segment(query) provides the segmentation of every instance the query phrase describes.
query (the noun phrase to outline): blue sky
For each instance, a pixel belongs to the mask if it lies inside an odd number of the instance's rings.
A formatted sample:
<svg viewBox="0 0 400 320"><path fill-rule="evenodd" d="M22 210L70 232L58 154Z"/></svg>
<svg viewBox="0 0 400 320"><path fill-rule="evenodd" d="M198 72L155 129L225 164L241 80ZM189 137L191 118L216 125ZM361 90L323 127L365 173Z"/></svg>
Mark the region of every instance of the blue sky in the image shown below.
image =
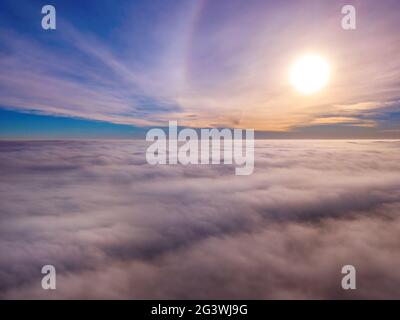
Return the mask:
<svg viewBox="0 0 400 320"><path fill-rule="evenodd" d="M41 8L45 3L38 1L5 1L0 4L0 138L125 137L140 134L148 127L165 126L169 120L178 120L179 125L194 127L231 127L254 128L268 137L400 137L399 116L400 97L398 76L400 72L399 42L400 6L399 1L288 1L282 2L254 0L118 1L52 1L57 13L57 30L41 29ZM288 82L287 71L294 59L310 51L320 54L330 62L334 74L326 88L316 95L305 97L294 90ZM341 6L350 3L357 8L357 30L346 31L341 28Z"/></svg>
<svg viewBox="0 0 400 320"><path fill-rule="evenodd" d="M4 139L92 139L116 139L139 138L145 136L145 128L142 128L129 125L114 124L109 122L91 120L69 117L42 115L35 113L21 112L17 112L10 110L0 109L0 136Z"/></svg>

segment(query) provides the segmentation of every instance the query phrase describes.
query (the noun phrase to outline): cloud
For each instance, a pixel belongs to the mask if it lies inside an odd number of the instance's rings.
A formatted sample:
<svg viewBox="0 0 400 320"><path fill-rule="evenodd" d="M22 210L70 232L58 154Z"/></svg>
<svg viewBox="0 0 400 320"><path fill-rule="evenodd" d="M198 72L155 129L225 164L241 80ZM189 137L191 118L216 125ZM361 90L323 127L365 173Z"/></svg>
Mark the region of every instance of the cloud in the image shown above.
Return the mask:
<svg viewBox="0 0 400 320"><path fill-rule="evenodd" d="M0 232L0 297L5 298L286 298L398 298L400 294L397 284L400 280L397 236L400 230L400 179L398 141L257 141L254 175L244 177L234 176L234 166L148 166L144 156L146 145L139 141L0 142L1 193ZM40 289L41 266L52 263L57 269L57 291L51 292ZM341 267L345 264L353 264L357 269L357 290L349 292L340 289Z"/></svg>

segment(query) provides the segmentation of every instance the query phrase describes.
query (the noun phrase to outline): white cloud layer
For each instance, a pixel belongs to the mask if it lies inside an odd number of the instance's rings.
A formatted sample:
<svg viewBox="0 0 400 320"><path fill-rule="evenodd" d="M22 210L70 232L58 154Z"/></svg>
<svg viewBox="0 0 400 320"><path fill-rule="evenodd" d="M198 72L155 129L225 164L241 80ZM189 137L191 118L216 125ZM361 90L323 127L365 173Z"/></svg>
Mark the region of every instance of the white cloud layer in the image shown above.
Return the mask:
<svg viewBox="0 0 400 320"><path fill-rule="evenodd" d="M255 171L250 177L235 176L233 166L150 166L145 163L145 145L139 141L0 142L0 202L0 298L258 298L400 298L400 261L398 236L400 232L400 182L399 141L299 141L257 141ZM57 269L57 291L41 290L41 266L52 263ZM341 266L352 263L357 269L357 291L341 290Z"/></svg>

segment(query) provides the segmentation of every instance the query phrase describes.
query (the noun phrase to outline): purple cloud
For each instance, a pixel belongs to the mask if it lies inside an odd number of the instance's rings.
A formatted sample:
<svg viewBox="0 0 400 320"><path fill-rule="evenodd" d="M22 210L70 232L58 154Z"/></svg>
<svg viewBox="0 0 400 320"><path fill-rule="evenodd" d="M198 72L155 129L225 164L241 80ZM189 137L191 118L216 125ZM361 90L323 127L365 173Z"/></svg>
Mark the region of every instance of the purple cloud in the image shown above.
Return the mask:
<svg viewBox="0 0 400 320"><path fill-rule="evenodd" d="M254 175L246 177L234 176L234 166L148 166L144 159L145 144L138 141L0 142L0 199L2 204L0 212L0 297L5 298L266 298L399 298L400 262L398 236L400 229L400 169L398 141L257 141ZM57 291L49 292L41 289L41 266L52 263L57 269ZM341 266L352 263L357 269L357 290L349 292L341 289Z"/></svg>

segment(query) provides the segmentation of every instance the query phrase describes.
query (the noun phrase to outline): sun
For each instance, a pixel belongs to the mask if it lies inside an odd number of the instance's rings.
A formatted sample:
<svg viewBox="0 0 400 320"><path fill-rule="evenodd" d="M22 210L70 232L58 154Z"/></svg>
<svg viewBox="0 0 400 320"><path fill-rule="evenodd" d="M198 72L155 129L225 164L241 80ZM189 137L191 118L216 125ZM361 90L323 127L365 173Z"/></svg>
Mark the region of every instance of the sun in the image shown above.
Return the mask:
<svg viewBox="0 0 400 320"><path fill-rule="evenodd" d="M323 88L328 82L330 75L330 70L328 62L320 56L315 54L308 54L298 59L293 65L290 72L290 81L297 90L303 94L309 95L317 92Z"/></svg>

